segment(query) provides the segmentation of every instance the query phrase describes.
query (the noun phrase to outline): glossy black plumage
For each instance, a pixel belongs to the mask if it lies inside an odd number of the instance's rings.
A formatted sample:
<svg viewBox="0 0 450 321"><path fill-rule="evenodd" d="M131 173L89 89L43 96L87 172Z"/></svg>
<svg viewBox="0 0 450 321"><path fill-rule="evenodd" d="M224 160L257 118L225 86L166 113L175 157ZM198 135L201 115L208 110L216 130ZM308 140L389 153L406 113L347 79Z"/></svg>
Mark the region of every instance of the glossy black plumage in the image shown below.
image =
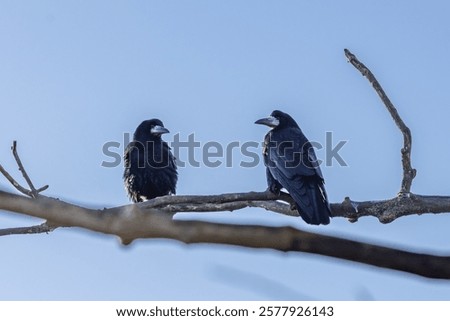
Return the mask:
<svg viewBox="0 0 450 321"><path fill-rule="evenodd" d="M137 128L133 137L133 141L129 143L124 152L124 164L125 168L123 176L125 187L130 198L134 202L140 202L160 196L172 194L176 194L177 172L177 168L174 157L171 152L168 144L161 139L161 135L169 132L160 120L156 119L150 119L142 122Z"/></svg>
<svg viewBox="0 0 450 321"><path fill-rule="evenodd" d="M280 111L274 110L270 117L261 119L254 123L266 125L273 128L265 135L263 154L266 167L266 173L269 190L278 194L281 188L285 188L295 201L297 209L299 213L305 222L316 225L329 223L331 213L324 186L324 180L313 148L311 144L304 135L294 119L289 115Z"/></svg>

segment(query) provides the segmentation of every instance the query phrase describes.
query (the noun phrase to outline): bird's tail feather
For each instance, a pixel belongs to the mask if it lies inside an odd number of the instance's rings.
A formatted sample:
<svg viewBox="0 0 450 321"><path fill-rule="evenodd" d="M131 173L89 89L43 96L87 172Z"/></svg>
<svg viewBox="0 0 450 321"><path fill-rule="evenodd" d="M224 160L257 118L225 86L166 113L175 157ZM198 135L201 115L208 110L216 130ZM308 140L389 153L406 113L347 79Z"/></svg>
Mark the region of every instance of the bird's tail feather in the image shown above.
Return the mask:
<svg viewBox="0 0 450 321"><path fill-rule="evenodd" d="M316 225L324 224L325 225L330 223L330 217L331 213L323 183L313 179L309 180L304 178L297 181L294 188L289 191L296 203L298 212L305 222L309 224Z"/></svg>
<svg viewBox="0 0 450 321"><path fill-rule="evenodd" d="M326 193L324 188L322 184L311 184L308 188L311 201L312 199L312 205L314 208L314 214L310 224L314 224L318 225L321 224L325 225L330 223L330 208L327 199Z"/></svg>

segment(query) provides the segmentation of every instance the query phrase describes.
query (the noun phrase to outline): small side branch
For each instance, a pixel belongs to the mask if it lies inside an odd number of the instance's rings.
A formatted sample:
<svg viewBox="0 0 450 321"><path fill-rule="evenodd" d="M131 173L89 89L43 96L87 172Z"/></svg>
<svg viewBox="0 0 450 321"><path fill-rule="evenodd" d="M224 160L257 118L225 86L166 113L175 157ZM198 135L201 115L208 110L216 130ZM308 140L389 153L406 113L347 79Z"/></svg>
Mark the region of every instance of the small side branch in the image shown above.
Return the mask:
<svg viewBox="0 0 450 321"><path fill-rule="evenodd" d="M28 227L24 227L10 228L0 229L0 236L12 235L31 234L47 233L51 232L58 227L54 226L51 226L44 222L43 224Z"/></svg>
<svg viewBox="0 0 450 321"><path fill-rule="evenodd" d="M410 193L412 182L416 174L416 170L412 168L411 161L411 154L412 138L410 129L409 129L401 118L398 112L373 74L365 65L356 58L356 56L347 49L344 49L344 53L348 60L362 75L368 79L386 107L400 131L402 132L404 140L404 144L401 150L402 158L403 176L400 193L402 195Z"/></svg>
<svg viewBox="0 0 450 321"><path fill-rule="evenodd" d="M29 189L22 187L0 164L0 171L17 190L22 193L28 196L33 198L37 198L40 192L45 190L50 186L46 185L37 189L34 186L29 176L26 171L18 154L17 147L17 142L13 141L11 148L13 155L20 170L29 187Z"/></svg>
<svg viewBox="0 0 450 321"><path fill-rule="evenodd" d="M17 190L23 194L28 195L26 196L31 196L29 190L23 187L7 172L1 164L0 166L0 171L5 177Z"/></svg>

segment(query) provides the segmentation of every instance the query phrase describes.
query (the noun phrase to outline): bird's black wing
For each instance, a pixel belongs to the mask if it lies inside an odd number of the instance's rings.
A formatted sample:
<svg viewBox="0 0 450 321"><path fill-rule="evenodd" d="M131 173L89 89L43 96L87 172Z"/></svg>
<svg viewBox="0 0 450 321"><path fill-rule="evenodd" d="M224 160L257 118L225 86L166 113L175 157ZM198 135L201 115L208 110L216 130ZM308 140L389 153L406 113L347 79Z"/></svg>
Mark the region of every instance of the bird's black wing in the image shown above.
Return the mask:
<svg viewBox="0 0 450 321"><path fill-rule="evenodd" d="M123 176L125 187L130 198L134 202L141 202L142 200L141 196L144 177L139 173L139 164L142 163L141 166L143 166L143 149L141 148L141 144L137 144L133 141L128 144L124 152L124 172ZM141 159L138 158L141 154Z"/></svg>
<svg viewBox="0 0 450 321"><path fill-rule="evenodd" d="M294 128L285 128L277 132L271 131L266 139L265 154L265 163L272 178L281 184L290 194L297 204L299 212L304 220L310 224L329 224L329 207L323 183L323 177L314 151L311 145L303 134L300 129Z"/></svg>
<svg viewBox="0 0 450 321"><path fill-rule="evenodd" d="M168 158L167 163L167 169L166 171L167 175L167 179L169 183L170 189L170 193L175 195L176 193L176 186L178 178L176 159L173 155L171 151L171 149L166 142L163 142L163 147L165 155L167 155Z"/></svg>
<svg viewBox="0 0 450 321"><path fill-rule="evenodd" d="M276 180L274 176L272 174L270 168L275 168L276 166L275 162L270 158L269 152L271 136L271 132L269 132L265 137L263 147L263 156L264 164L266 167L266 175L267 183L269 190L273 193L278 195L279 194L282 187L283 187L280 182Z"/></svg>
<svg viewBox="0 0 450 321"><path fill-rule="evenodd" d="M145 157L146 157L146 167L139 171L144 178L143 194L148 199L160 196L176 193L177 173L177 167L173 156L167 143L159 139L155 141L147 142Z"/></svg>
<svg viewBox="0 0 450 321"><path fill-rule="evenodd" d="M310 176L317 175L323 179L319 164L313 148L311 144L303 134L299 128L285 128L277 132L270 132L266 141L266 151L268 158L266 166L275 167L282 172L288 179L298 175L305 176Z"/></svg>

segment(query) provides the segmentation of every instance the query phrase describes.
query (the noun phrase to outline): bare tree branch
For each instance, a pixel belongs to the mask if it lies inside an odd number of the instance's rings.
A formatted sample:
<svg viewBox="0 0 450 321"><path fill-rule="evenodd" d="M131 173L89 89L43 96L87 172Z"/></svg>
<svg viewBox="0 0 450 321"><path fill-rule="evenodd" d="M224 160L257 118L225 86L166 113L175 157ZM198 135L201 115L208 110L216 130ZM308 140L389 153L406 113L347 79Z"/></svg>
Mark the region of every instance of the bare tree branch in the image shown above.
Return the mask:
<svg viewBox="0 0 450 321"><path fill-rule="evenodd" d="M0 229L0 236L11 235L30 234L47 233L51 232L58 227L53 226L49 226L46 222L42 223L43 224L27 227L22 227L12 228Z"/></svg>
<svg viewBox="0 0 450 321"><path fill-rule="evenodd" d="M291 251L318 254L407 272L431 278L450 279L450 257L415 253L328 236L298 230L291 227L270 227L254 225L241 225L225 224L197 221L187 221L173 220L169 213L156 208L147 208L134 204L101 210L96 210L85 208L42 196L37 199L33 199L0 191L0 208L6 210L41 218L54 222L59 225L85 228L89 230L119 236L123 243L127 244L138 238L162 238L178 240L187 244L204 243L226 244L254 248L266 248L282 251ZM242 201L225 203L234 204ZM196 205L201 208L203 204Z"/></svg>
<svg viewBox="0 0 450 321"><path fill-rule="evenodd" d="M154 207L152 208L162 207L166 205L173 205L186 203L193 204L215 203L220 204L231 202L245 201L272 200L281 200L290 203L292 199L289 194L283 192L278 196L268 191L262 192L231 193L216 195L177 195L158 197L142 203L146 207Z"/></svg>
<svg viewBox="0 0 450 321"><path fill-rule="evenodd" d="M283 203L277 201L277 196L267 191L263 192L234 193L214 195L180 195L164 196L146 202L135 204L143 210L158 209L171 213L182 212L205 212L232 211L248 207L257 207L281 214L292 216L298 216L297 210L292 210L289 204ZM450 196L429 196L413 194L409 193L410 197L396 197L388 200L370 201L353 201L347 198L341 203L334 203L330 205L333 217L341 217L349 219L352 222L356 222L360 217L371 216L378 218L381 223L389 223L402 216L431 213L446 213L450 212Z"/></svg>
<svg viewBox="0 0 450 321"><path fill-rule="evenodd" d="M389 112L397 126L403 134L404 141L404 145L401 151L402 157L403 176L400 193L401 195L410 193L412 182L416 174L416 170L411 167L411 152L412 138L410 130L403 121L398 113L398 112L371 71L351 53L348 49L344 49L344 52L349 62L367 78L379 96Z"/></svg>
<svg viewBox="0 0 450 321"><path fill-rule="evenodd" d="M174 214L178 212L209 212L232 211L242 209L247 207L262 208L272 212L292 216L298 216L298 212L291 209L289 204L275 201L276 197L273 193L264 192L233 193L214 195L182 195L164 196L145 202L132 205L145 213L157 210L167 214ZM450 212L450 196L430 196L410 194L410 197L397 197L387 200L355 202L347 198L341 203L335 203L331 204L332 216L346 218L355 223L360 217L371 216L378 218L383 223L389 223L398 218L406 215L447 213ZM0 209L4 209L0 203Z"/></svg>

